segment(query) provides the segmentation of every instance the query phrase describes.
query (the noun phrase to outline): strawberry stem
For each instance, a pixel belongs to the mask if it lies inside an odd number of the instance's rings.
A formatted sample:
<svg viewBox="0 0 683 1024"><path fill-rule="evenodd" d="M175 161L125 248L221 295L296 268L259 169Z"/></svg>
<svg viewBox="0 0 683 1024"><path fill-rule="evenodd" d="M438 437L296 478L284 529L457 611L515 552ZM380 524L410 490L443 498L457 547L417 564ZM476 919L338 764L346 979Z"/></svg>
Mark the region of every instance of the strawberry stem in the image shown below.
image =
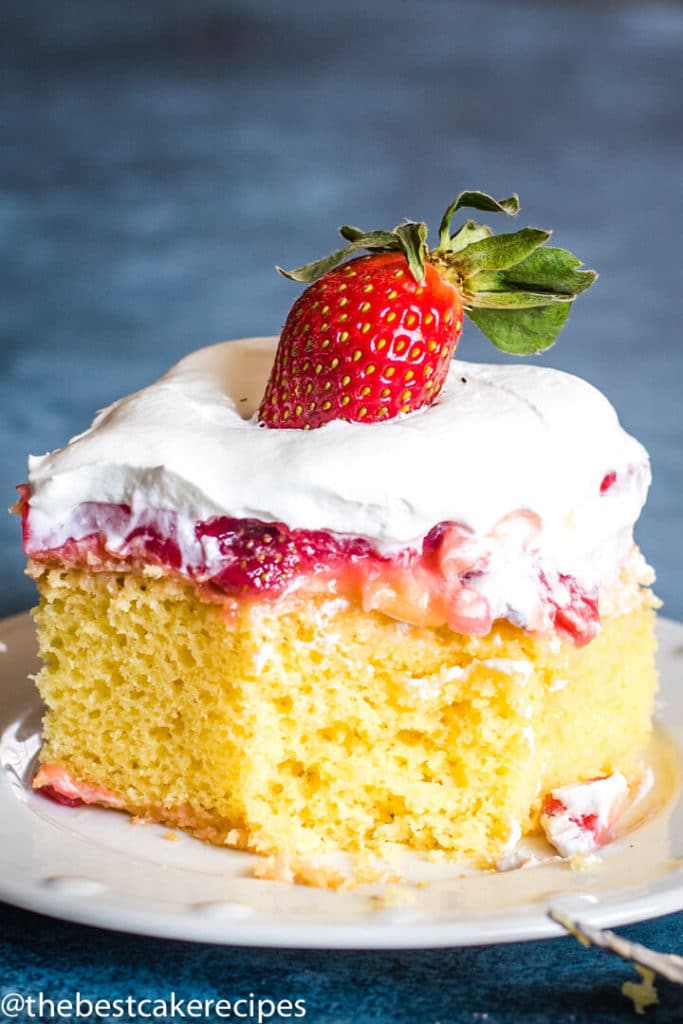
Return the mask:
<svg viewBox="0 0 683 1024"><path fill-rule="evenodd" d="M429 253L426 245L427 227L424 222L407 221L391 231L378 230L367 232L347 224L338 230L347 244L328 256L292 270L276 269L289 279L310 284L361 251L402 253L415 280L422 285L425 278L425 263L430 261L460 293L466 313L499 349L514 354L527 354L541 351L553 344L575 297L591 285L597 276L595 271L583 269L579 259L564 249L545 246L552 232L527 227L516 232L495 235L489 227L468 220L455 232L451 234L451 221L456 212L465 207L514 216L519 212L519 200L516 194L499 201L480 191L469 190L460 193L444 212L439 228L439 246Z"/></svg>

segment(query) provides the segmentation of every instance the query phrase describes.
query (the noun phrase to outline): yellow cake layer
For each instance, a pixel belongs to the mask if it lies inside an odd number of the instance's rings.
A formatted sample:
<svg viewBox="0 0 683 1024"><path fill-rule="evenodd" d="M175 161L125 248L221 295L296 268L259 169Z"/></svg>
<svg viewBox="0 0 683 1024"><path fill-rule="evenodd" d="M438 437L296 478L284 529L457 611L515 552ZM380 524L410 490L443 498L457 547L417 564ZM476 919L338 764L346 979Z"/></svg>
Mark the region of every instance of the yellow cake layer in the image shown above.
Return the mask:
<svg viewBox="0 0 683 1024"><path fill-rule="evenodd" d="M101 785L120 797L131 811L190 828L205 838L258 851L309 854L334 850L386 852L395 843L486 863L497 860L519 826L524 834L536 826L541 798L552 787L618 770L632 776L649 733L655 688L654 617L646 591L634 611L607 619L598 638L582 649L554 638L539 638L502 621L484 638L461 636L448 629L417 628L322 597L299 605L245 605L234 623L225 621L220 604L202 603L190 583L133 574L46 569L37 578L41 599L36 618L44 667L36 680L47 707L41 762L61 764L80 780Z"/></svg>

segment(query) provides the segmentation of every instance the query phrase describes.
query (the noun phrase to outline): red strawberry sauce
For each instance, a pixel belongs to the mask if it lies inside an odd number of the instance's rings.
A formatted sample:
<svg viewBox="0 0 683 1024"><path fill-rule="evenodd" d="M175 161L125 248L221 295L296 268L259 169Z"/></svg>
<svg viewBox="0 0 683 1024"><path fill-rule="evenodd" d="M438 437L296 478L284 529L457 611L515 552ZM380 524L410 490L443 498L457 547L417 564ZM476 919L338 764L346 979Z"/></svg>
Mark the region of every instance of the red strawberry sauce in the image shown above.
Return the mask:
<svg viewBox="0 0 683 1024"><path fill-rule="evenodd" d="M37 787L37 791L43 796L48 798L58 804L69 807L77 807L84 806L84 801L77 797L67 795L53 785L46 785L48 786Z"/></svg>
<svg viewBox="0 0 683 1024"><path fill-rule="evenodd" d="M57 547L48 547L32 533L28 486L19 487L25 551L32 559L94 571L138 569L148 563L196 582L202 599L222 603L229 619L243 600L271 601L295 593L301 596L322 593L355 601L367 611L378 610L395 619L429 627L449 626L459 634L486 635L494 622L488 600L471 583L486 573L496 544L516 530L516 543L526 546L537 527L534 514L523 511L502 521L490 535L482 538L460 524L438 523L417 547L407 547L389 555L381 553L363 538L342 536L323 530L291 529L284 524L219 516L196 523L182 532L175 513L151 512L134 516L127 505L87 503L75 510L79 539L71 539ZM575 578L556 574L552 579L534 562L532 551L529 556L530 571L535 577L548 626L569 637L579 646L593 639L599 628L597 593L585 590Z"/></svg>
<svg viewBox="0 0 683 1024"><path fill-rule="evenodd" d="M603 478L600 487L600 493L605 494L616 483L617 477L617 473L614 471L609 471Z"/></svg>

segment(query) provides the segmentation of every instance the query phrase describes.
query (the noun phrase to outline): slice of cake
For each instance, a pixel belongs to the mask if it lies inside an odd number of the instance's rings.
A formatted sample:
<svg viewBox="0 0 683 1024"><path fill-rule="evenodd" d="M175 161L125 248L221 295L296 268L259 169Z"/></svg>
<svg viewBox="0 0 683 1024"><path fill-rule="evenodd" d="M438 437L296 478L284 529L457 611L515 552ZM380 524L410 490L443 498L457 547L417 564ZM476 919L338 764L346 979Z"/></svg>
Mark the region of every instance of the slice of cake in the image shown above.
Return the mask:
<svg viewBox="0 0 683 1024"><path fill-rule="evenodd" d="M464 192L443 222L440 248L426 254L423 225L402 225L394 234L344 229L350 250L298 274L319 279L296 302L281 337L224 343L190 354L156 383L100 412L90 429L57 452L31 460L20 503L26 553L41 596L36 616L43 667L36 681L47 708L36 787L62 802L102 804L191 831L205 840L262 853L386 852L397 847L494 864L548 815L553 790L619 774L626 792L638 785L656 690L652 574L632 541L649 482L648 454L623 431L609 402L589 384L562 372L522 364L495 366L451 361L464 307L492 339L510 350L536 350L553 341L575 293L589 283L574 256L545 246L548 234L531 229L500 237L471 222L450 236L450 217L459 204L516 213L515 202ZM362 246L389 251L342 262Z"/></svg>

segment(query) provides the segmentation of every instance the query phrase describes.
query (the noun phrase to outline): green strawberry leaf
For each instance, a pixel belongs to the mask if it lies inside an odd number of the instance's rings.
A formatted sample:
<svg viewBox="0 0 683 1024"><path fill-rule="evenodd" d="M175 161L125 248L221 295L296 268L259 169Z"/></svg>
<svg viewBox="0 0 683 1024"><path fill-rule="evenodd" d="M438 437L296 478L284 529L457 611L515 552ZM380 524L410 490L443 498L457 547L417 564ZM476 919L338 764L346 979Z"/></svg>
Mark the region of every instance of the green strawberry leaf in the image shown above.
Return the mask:
<svg viewBox="0 0 683 1024"><path fill-rule="evenodd" d="M427 225L423 222L408 222L397 227L395 233L401 244L401 248L407 260L411 274L420 285L425 279L425 266Z"/></svg>
<svg viewBox="0 0 683 1024"><path fill-rule="evenodd" d="M344 225L339 230L341 235L349 242L347 246L332 253L326 257L292 270L286 270L278 266L276 268L281 274L289 279L303 283L313 283L351 256L362 250L377 251L401 251L405 256L412 274L420 284L424 280L425 268L427 225L423 222L406 222L390 232L380 230L368 232L350 225Z"/></svg>
<svg viewBox="0 0 683 1024"><path fill-rule="evenodd" d="M571 302L573 297L562 293L540 292L529 291L520 289L506 291L502 290L478 291L473 295L471 301L467 303L468 307L474 308L501 309L523 309L551 305L558 302Z"/></svg>
<svg viewBox="0 0 683 1024"><path fill-rule="evenodd" d="M512 310L486 309L467 309L466 313L495 346L506 353L517 355L526 355L540 352L552 346L570 311L571 301L527 309Z"/></svg>
<svg viewBox="0 0 683 1024"><path fill-rule="evenodd" d="M318 279L341 263L345 259L357 248L354 244L338 250L324 258L304 265L292 270L287 270L276 264L276 270L285 277L294 281L308 284Z"/></svg>
<svg viewBox="0 0 683 1024"><path fill-rule="evenodd" d="M395 231L391 232L380 230L365 232L358 228L346 225L340 228L339 232L345 239L354 244L358 244L361 248L370 249L398 249L400 246Z"/></svg>
<svg viewBox="0 0 683 1024"><path fill-rule="evenodd" d="M401 241L395 232L377 231L365 233L359 229L348 226L344 226L339 230L343 237L350 240L350 244L343 248L335 251L326 257L292 270L286 270L278 266L276 268L284 277L302 283L309 284L317 280L333 269L349 257L362 250L374 250L389 251L402 249Z"/></svg>
<svg viewBox="0 0 683 1024"><path fill-rule="evenodd" d="M339 233L342 237L351 242L357 241L360 238L366 233L362 229L348 225L344 225L339 228Z"/></svg>
<svg viewBox="0 0 683 1024"><path fill-rule="evenodd" d="M563 248L545 247L536 250L520 262L509 268L502 271L499 276L504 286L519 286L539 291L545 291L574 296L588 288L598 276L594 270L579 270L583 263L575 256Z"/></svg>
<svg viewBox="0 0 683 1024"><path fill-rule="evenodd" d="M526 228L514 233L495 235L474 242L458 253L452 264L466 280L481 271L497 271L504 270L519 263L550 238L551 232L533 228Z"/></svg>
<svg viewBox="0 0 683 1024"><path fill-rule="evenodd" d="M503 212L509 215L516 215L519 210L519 197L515 194L505 199L497 200L483 192L470 190L461 192L449 206L442 217L439 229L439 247L447 251L450 247L450 227L453 215L460 209L464 207L472 208L489 212Z"/></svg>
<svg viewBox="0 0 683 1024"><path fill-rule="evenodd" d="M450 239L449 248L449 252L456 252L460 251L471 244L493 235L493 231L485 225L479 225L471 220L466 221Z"/></svg>

